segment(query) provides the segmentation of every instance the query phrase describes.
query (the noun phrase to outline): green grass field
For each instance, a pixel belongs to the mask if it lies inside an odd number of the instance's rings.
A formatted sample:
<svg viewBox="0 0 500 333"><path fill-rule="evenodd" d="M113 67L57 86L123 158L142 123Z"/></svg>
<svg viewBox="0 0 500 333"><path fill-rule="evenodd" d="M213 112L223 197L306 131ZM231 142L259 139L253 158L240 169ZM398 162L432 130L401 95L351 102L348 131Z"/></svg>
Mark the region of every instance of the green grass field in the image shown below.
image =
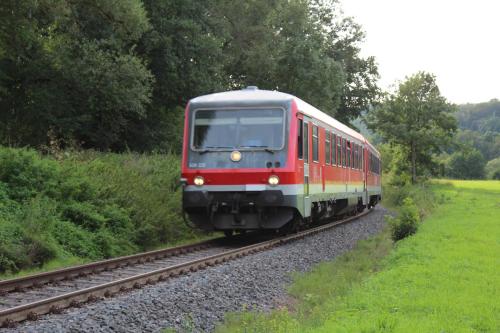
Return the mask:
<svg viewBox="0 0 500 333"><path fill-rule="evenodd" d="M224 325L218 328L219 332L427 332L500 332L500 181L434 181L431 187L437 205L421 225L416 234L397 243L392 250L387 246L388 237L383 234L369 241L361 243L355 251L332 262L322 264L310 273L296 277L289 291L295 300L288 309L280 309L266 315L248 312L229 315Z"/></svg>

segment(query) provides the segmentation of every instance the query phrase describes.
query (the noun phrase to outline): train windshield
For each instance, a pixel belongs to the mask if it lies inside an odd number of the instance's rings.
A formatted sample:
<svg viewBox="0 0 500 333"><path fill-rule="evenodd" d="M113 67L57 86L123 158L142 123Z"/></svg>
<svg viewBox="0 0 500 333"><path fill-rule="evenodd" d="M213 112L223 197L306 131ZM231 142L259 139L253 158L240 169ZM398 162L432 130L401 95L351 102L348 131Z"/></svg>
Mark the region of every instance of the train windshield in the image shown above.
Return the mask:
<svg viewBox="0 0 500 333"><path fill-rule="evenodd" d="M239 110L198 110L195 112L194 119L192 143L192 149L199 151L226 150L238 149L245 150L281 150L284 146L284 109L241 109Z"/></svg>

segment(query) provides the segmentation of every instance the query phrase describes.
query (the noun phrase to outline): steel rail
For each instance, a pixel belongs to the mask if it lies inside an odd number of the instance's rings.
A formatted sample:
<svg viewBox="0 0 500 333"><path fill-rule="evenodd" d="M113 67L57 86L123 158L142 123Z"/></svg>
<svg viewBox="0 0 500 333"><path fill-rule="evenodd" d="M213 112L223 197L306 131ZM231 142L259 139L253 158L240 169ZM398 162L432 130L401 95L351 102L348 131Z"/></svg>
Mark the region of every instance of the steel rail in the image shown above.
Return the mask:
<svg viewBox="0 0 500 333"><path fill-rule="evenodd" d="M157 250L126 256L85 264L70 267L52 271L40 273L23 277L4 280L0 280L0 295L13 291L20 290L31 287L38 287L45 284L79 277L125 266L134 264L138 264L177 255L191 252L207 248L224 239L223 237L191 244Z"/></svg>
<svg viewBox="0 0 500 333"><path fill-rule="evenodd" d="M206 268L253 253L265 250L295 240L303 238L309 235L315 234L355 220L368 214L370 210L361 214L293 234L273 239L206 257L125 278L121 279L42 300L10 308L0 311L0 327L10 327L17 322L27 320L35 320L40 316L49 313L58 313L64 308L76 306L83 303L92 301L104 297L109 297L119 292L141 287L163 281L170 277L173 277ZM137 255L130 257L137 257Z"/></svg>

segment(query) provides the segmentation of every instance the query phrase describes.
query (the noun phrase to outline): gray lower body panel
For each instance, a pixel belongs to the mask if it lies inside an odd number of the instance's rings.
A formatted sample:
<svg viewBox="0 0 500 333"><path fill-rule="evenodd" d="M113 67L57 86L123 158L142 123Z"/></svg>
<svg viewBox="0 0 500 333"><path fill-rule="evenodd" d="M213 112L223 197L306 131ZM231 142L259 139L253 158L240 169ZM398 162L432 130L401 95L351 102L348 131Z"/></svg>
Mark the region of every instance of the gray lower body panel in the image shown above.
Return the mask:
<svg viewBox="0 0 500 333"><path fill-rule="evenodd" d="M225 191L195 190L183 191L183 210L197 227L204 230L239 230L280 229L296 217L308 218L312 217L313 219L345 214L354 211L357 207L376 204L380 199L380 192L320 193L312 194L308 197L311 203L310 209L306 210L304 194L293 194L280 189L256 191L245 191L241 190L231 191Z"/></svg>
<svg viewBox="0 0 500 333"><path fill-rule="evenodd" d="M266 191L228 192L189 191L183 192L183 209L193 223L199 228L206 230L244 230L267 229L278 229L284 226L294 218L297 205L297 196L293 195L283 195L282 191L278 190L264 190Z"/></svg>

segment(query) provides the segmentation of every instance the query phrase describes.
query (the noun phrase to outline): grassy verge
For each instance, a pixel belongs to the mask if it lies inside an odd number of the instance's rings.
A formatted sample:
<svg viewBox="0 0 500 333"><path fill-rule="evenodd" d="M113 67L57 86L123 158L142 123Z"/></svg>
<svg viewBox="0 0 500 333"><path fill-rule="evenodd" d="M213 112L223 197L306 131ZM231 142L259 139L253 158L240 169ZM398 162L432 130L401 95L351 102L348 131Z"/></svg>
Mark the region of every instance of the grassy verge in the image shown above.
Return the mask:
<svg viewBox="0 0 500 333"><path fill-rule="evenodd" d="M500 181L439 181L431 184L434 210L425 209L427 217L416 234L397 243L391 252L387 234L380 235L370 241L361 243L356 250L330 263L321 264L310 273L297 276L289 291L296 301L290 309L283 308L267 314L248 312L229 315L224 325L218 328L218 332L455 332L500 332L500 263L498 254L500 250L500 226L497 221L500 214Z"/></svg>
<svg viewBox="0 0 500 333"><path fill-rule="evenodd" d="M333 297L341 297L347 295L353 286L363 281L366 277L382 268L382 259L389 253L393 246L388 229L376 236L358 243L355 249L335 259L334 261L320 264L308 273L294 273L294 282L289 288L290 299L288 304L269 314L254 312L231 313L227 315L225 324L217 328L217 333L242 332L281 332L300 331L300 327L316 327L327 319L328 313L323 306Z"/></svg>
<svg viewBox="0 0 500 333"><path fill-rule="evenodd" d="M112 257L134 253L140 251L192 241L203 237L186 226L182 221L180 200L181 192L178 184L180 161L178 156L154 154L116 154L92 152L63 152L55 158L41 155L33 150L0 148L0 279Z"/></svg>

